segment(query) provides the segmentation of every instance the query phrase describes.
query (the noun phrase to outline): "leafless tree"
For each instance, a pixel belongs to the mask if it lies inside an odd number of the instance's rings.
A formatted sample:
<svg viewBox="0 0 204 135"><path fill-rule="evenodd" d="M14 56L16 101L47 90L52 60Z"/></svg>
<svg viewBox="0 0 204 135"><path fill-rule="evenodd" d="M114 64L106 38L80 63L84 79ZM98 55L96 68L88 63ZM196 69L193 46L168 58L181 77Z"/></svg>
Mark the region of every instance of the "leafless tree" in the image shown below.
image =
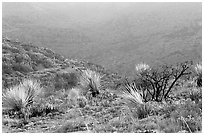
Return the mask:
<svg viewBox="0 0 204 135"><path fill-rule="evenodd" d="M191 71L189 70L192 64L192 62L182 62L184 63L180 63L175 66L171 65L164 65L157 68L152 68L148 70L138 73L136 79L133 81L137 84L138 90L139 88L142 93L143 97L146 102L150 100L158 101L159 102L163 100L163 99L167 99L172 89L181 77L191 74Z"/></svg>

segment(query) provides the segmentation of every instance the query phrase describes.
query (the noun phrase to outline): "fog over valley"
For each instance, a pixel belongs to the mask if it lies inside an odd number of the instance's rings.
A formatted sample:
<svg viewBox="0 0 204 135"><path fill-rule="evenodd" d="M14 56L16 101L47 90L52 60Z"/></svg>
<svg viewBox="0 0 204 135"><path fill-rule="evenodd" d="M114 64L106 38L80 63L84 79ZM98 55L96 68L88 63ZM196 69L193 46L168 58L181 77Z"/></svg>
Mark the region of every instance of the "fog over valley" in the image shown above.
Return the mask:
<svg viewBox="0 0 204 135"><path fill-rule="evenodd" d="M126 75L130 75L134 73L135 64L143 62L153 65L160 63L172 63L180 61L189 60L200 61L202 57L202 3L3 3L2 9L3 9L2 19L3 27L3 35L13 39L17 39L20 41L38 46L46 47L68 58L73 58L85 60L101 65L107 68Z"/></svg>

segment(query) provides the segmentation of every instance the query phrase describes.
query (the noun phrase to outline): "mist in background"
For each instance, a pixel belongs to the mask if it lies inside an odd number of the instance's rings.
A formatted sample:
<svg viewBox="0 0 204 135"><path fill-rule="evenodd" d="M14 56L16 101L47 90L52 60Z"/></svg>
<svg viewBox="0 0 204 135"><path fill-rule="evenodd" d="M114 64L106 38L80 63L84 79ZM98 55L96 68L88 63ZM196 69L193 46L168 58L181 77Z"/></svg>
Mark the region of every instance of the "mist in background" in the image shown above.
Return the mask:
<svg viewBox="0 0 204 135"><path fill-rule="evenodd" d="M58 53L63 55L68 58L75 58L85 60L102 65L109 69L113 70L126 75L134 74L134 65L143 61L151 65L156 65L159 63L173 63L186 60L201 61L202 57L202 3L118 3L36 3L6 3L4 2L2 6L2 29L3 36L6 36L12 39L17 39L25 43L31 43L35 45L49 48Z"/></svg>

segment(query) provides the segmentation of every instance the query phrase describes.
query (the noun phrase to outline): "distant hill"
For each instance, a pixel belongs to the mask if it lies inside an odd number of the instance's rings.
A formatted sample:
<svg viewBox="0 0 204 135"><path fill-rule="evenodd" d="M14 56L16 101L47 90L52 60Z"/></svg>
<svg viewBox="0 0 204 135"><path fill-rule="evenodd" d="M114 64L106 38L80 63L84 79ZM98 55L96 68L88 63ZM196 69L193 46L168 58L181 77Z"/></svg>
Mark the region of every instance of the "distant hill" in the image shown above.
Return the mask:
<svg viewBox="0 0 204 135"><path fill-rule="evenodd" d="M49 48L60 54L64 55L65 57L83 60L102 65L106 68L124 75L132 75L134 72L134 65L143 61L151 65L155 65L159 63L172 63L187 60L201 61L202 57L202 3L99 3L47 3L3 3L3 12L2 16L3 30L3 35L27 43L32 43L37 46ZM56 65L62 63L53 63Z"/></svg>
<svg viewBox="0 0 204 135"><path fill-rule="evenodd" d="M72 85L76 85L77 81L80 81L76 78L79 74L79 70L83 70L90 69L99 73L103 76L102 81L102 87L106 88L108 86L113 88L116 82L123 78L115 73L111 71L107 70L102 66L91 63L85 61L81 61L74 59L66 59L62 56L58 54L47 48L40 47L34 46L17 41L12 39L13 40L3 37L2 42L2 76L3 88L6 88L16 84L20 81L25 78L34 78L41 81L41 82L45 88L54 85L54 90L62 89L62 86L66 86L71 87Z"/></svg>

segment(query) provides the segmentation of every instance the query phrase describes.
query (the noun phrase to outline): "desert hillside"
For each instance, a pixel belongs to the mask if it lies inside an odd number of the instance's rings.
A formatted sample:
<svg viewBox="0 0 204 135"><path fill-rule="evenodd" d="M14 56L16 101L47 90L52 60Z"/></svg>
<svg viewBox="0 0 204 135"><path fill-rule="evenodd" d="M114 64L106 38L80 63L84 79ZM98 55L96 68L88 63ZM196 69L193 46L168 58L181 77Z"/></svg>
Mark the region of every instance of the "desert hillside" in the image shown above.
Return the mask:
<svg viewBox="0 0 204 135"><path fill-rule="evenodd" d="M118 80L122 78L117 74L112 71L108 70L107 70L103 67L102 66L85 61L80 61L76 59L67 59L63 56L58 54L47 48L39 47L30 44L26 44L22 42L17 41L13 39L9 39L5 37L3 37L2 41L2 73L3 85L4 87L8 87L13 85L17 83L24 78L33 77L41 80L46 83L43 85L48 85L54 83L60 83L60 79L58 82L53 82L56 81L56 77L61 77L59 76L63 73L76 73L77 75L78 70L82 70L89 69L98 72L103 76L104 82L111 83L114 85L114 81L120 81ZM64 84L68 83L64 79ZM55 85L59 85L61 84L57 84Z"/></svg>
<svg viewBox="0 0 204 135"><path fill-rule="evenodd" d="M75 59L66 58L58 54L47 48L39 47L36 45L28 44L4 37L3 36L2 45L2 94L3 98L2 103L2 131L5 133L14 133L18 132L33 133L66 133L70 132L107 133L113 132L122 133L128 133L132 132L139 133L159 133L163 132L167 133L171 132L175 133L182 132L186 133L198 132L202 131L202 75L202 64L184 63L180 64L176 67L168 65L164 65L158 70L145 64L137 66L135 73L139 77L137 81L125 78L120 75L95 64ZM154 80L148 80L148 76L152 76ZM87 78L88 83L83 80ZM146 83L150 81L153 85ZM79 96L77 93L81 93Z"/></svg>
<svg viewBox="0 0 204 135"><path fill-rule="evenodd" d="M2 133L198 133L202 132L202 3L155 3L79 3L49 3L3 2L2 7L2 118Z"/></svg>

